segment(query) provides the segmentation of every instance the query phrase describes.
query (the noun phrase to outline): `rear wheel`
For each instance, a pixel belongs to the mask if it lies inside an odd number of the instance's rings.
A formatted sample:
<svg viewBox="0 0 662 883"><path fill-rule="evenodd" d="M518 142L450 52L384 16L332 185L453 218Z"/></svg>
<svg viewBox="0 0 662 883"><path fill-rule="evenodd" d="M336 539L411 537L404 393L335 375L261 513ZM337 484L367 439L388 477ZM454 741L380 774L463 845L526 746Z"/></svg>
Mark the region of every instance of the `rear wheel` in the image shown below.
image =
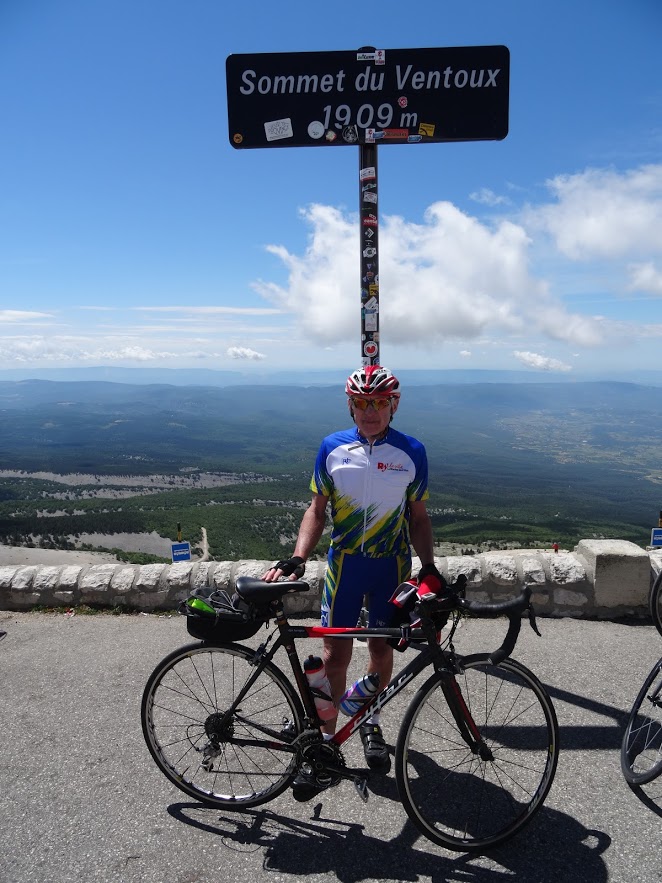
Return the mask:
<svg viewBox="0 0 662 883"><path fill-rule="evenodd" d="M473 752L463 735L464 721L459 725L449 707L442 687L443 677L435 673L417 692L403 719L396 749L396 776L401 799L408 815L423 834L437 844L456 851L479 852L504 842L522 828L542 805L554 778L558 755L558 724L552 704L543 686L527 668L509 658L494 666L485 653L463 659L463 673L456 676L456 681L482 739L480 751Z"/></svg>
<svg viewBox="0 0 662 883"><path fill-rule="evenodd" d="M142 698L141 717L144 738L155 762L170 781L190 796L210 805L241 809L259 805L274 798L288 786L296 767L295 755L289 746L302 729L303 712L299 698L283 673L269 661L258 671L253 663L256 651L234 644L213 646L200 643L179 648L158 664L148 681ZM256 678L231 715L225 714L251 676Z"/></svg>
<svg viewBox="0 0 662 883"><path fill-rule="evenodd" d="M627 782L632 785L641 785L651 781L662 773L662 659L660 659L649 673L636 699L627 723L621 746L621 763L622 771Z"/></svg>

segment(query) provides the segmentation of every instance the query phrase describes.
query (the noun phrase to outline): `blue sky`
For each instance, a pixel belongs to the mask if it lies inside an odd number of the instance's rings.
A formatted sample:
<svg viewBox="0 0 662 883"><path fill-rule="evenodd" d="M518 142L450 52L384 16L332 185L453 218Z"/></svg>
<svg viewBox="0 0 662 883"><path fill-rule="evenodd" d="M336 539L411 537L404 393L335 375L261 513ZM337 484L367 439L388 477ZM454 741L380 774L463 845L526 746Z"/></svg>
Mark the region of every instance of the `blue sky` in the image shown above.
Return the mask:
<svg viewBox="0 0 662 883"><path fill-rule="evenodd" d="M568 375L660 368L662 347L662 79L659 72L662 14L660 0L498 0L313 3L295 1L227 3L216 0L1 0L0 10L0 369L21 368L39 376L53 368L101 365L253 371L351 369L361 361L360 314L358 147L235 150L228 138L225 58L236 53L348 51L368 45L386 49L503 45L510 49L510 127L504 141L379 146L380 325L382 362L393 368L466 368L523 369Z"/></svg>

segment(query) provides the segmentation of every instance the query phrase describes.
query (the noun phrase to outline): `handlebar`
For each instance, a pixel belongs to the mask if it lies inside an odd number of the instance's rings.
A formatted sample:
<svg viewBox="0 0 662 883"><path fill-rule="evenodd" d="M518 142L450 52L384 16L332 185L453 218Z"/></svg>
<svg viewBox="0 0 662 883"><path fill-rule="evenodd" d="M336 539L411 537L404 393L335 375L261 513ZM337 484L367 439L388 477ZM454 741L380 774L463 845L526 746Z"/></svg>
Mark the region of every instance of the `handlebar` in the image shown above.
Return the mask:
<svg viewBox="0 0 662 883"><path fill-rule="evenodd" d="M496 665L512 653L519 637L522 613L527 610L530 627L540 636L535 617L535 613L530 602L532 591L531 587L525 586L519 596L500 602L482 602L469 600L459 595L443 598L426 596L419 601L419 609L430 615L441 612L455 609L467 612L479 618L494 618L504 615L508 618L509 624L506 636L501 646L489 655L489 660L492 664Z"/></svg>

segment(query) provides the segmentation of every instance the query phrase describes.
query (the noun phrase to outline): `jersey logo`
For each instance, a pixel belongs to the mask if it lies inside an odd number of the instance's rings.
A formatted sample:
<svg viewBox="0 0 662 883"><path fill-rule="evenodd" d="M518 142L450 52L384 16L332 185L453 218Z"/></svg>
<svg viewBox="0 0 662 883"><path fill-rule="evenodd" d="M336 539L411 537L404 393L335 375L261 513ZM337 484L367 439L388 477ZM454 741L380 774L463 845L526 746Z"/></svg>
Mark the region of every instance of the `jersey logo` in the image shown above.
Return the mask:
<svg viewBox="0 0 662 883"><path fill-rule="evenodd" d="M409 471L406 467L400 464L390 463L385 463L380 461L376 464L379 471L386 471L407 472Z"/></svg>

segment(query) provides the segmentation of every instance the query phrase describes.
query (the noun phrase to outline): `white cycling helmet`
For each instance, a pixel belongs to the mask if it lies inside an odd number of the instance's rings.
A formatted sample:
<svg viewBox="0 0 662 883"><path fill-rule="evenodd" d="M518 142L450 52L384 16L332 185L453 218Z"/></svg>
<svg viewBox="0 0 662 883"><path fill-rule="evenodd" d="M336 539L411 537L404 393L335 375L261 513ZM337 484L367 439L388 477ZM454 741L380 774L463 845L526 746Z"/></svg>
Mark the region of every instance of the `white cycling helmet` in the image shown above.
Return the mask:
<svg viewBox="0 0 662 883"><path fill-rule="evenodd" d="M396 398L400 397L400 386L399 382L389 369L378 365L368 365L360 368L350 374L347 380L345 390L348 396L358 395L375 397L380 396L386 396Z"/></svg>

